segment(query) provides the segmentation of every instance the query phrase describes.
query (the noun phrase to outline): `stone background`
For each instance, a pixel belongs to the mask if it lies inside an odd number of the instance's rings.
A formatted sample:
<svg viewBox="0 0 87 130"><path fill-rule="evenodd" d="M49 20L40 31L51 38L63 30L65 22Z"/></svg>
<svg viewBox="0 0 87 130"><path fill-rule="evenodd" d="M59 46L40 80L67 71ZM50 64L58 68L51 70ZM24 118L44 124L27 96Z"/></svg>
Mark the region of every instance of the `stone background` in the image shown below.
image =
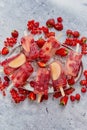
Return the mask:
<svg viewBox="0 0 87 130"><path fill-rule="evenodd" d="M35 103L27 100L24 102L18 105L12 103L9 93L5 99L0 93L0 130L87 130L87 94L83 95L82 94L81 100L78 104L77 102L72 103L69 101L67 106L63 107L59 106L59 102L60 101L56 100L53 101L51 95L50 96L49 100L40 104ZM61 0L61 3L60 0L26 0L0 0L0 50L3 46L3 42L6 37L10 36L10 32L14 29L18 30L20 34L20 38L23 34L23 32L26 27L27 21L30 19L36 19L36 20L41 22L41 24L45 24L45 22L48 18L62 16L64 20L64 28L63 32L65 33L65 30L69 28L69 29L78 30L82 33L80 34L83 35L87 36L87 0ZM84 68L87 69L87 57L83 57L83 60ZM79 83L75 84L76 89L75 93L80 92L80 88ZM0 60L4 59L0 56Z"/></svg>

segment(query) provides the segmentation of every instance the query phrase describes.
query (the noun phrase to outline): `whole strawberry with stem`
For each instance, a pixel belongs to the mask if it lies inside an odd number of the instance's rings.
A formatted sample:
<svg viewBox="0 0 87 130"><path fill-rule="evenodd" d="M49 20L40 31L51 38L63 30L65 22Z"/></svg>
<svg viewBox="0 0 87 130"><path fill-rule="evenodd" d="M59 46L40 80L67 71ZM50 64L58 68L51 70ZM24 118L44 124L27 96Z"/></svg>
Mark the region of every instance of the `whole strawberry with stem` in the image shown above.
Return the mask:
<svg viewBox="0 0 87 130"><path fill-rule="evenodd" d="M65 48L61 48L57 50L55 54L57 55L64 56L68 55L68 50Z"/></svg>

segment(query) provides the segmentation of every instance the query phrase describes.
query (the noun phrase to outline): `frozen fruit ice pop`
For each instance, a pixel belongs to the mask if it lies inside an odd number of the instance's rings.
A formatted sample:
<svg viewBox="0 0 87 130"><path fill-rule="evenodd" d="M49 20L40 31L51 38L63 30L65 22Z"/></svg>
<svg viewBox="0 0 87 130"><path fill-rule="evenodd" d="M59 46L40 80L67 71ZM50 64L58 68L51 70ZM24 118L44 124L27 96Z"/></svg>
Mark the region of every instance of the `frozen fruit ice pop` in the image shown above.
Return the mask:
<svg viewBox="0 0 87 130"><path fill-rule="evenodd" d="M23 48L23 51L26 56L29 62L30 61L37 59L39 56L39 52L37 44L36 44L32 35L29 35L25 36L21 39L21 43Z"/></svg>
<svg viewBox="0 0 87 130"><path fill-rule="evenodd" d="M3 70L5 74L8 75L9 75L17 69L18 68L13 68L8 65L12 60L19 56L19 54L17 54L17 55L7 59L2 62L1 65L3 68L2 72Z"/></svg>
<svg viewBox="0 0 87 130"><path fill-rule="evenodd" d="M38 93L38 102L40 102L42 95L45 94L45 95L48 94L48 89L50 77L50 73L48 69L47 71L47 68L39 68L37 75L36 80L34 87L34 91L37 95Z"/></svg>
<svg viewBox="0 0 87 130"><path fill-rule="evenodd" d="M35 93L39 93L46 94L48 93L48 86L50 78L50 74L49 70L46 69L48 68L39 68L36 79L36 83L34 89Z"/></svg>
<svg viewBox="0 0 87 130"><path fill-rule="evenodd" d="M71 76L76 77L78 74L80 68L82 56L83 55L75 51L73 51L71 50L69 53L65 66L65 68L67 76Z"/></svg>
<svg viewBox="0 0 87 130"><path fill-rule="evenodd" d="M23 87L23 85L25 85L28 78L29 78L33 71L33 68L29 62L27 62L20 67L20 68L15 71L14 72L11 77L12 82L15 87Z"/></svg>
<svg viewBox="0 0 87 130"><path fill-rule="evenodd" d="M60 47L60 43L54 38L56 37L50 37L45 43L41 49L39 53L39 57L41 61L46 62L54 55L55 55L56 50Z"/></svg>
<svg viewBox="0 0 87 130"><path fill-rule="evenodd" d="M63 90L64 87L66 86L67 82L65 73L62 66L61 62L57 61L54 61L54 62L50 64L50 68L51 72L52 81L54 89L54 90L58 90L58 88L61 92L62 96L66 95L65 94Z"/></svg>

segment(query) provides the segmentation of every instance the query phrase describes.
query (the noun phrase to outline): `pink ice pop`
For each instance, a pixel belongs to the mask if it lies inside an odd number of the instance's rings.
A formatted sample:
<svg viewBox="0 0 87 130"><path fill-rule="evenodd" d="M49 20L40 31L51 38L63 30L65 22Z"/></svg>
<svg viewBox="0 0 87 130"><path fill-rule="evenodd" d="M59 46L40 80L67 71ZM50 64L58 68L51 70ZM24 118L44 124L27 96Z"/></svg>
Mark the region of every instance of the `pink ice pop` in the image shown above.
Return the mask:
<svg viewBox="0 0 87 130"><path fill-rule="evenodd" d="M38 101L39 103L43 94L47 94L48 93L48 89L50 77L50 72L46 69L48 68L39 68L37 75L35 84L34 89L35 93L38 94Z"/></svg>
<svg viewBox="0 0 87 130"><path fill-rule="evenodd" d="M39 56L39 52L37 44L36 44L32 35L28 35L23 37L22 36L21 42L22 48L23 46L23 51L26 56L28 60L29 61L36 60Z"/></svg>
<svg viewBox="0 0 87 130"><path fill-rule="evenodd" d="M65 66L65 68L67 76L71 76L76 77L78 74L80 68L82 56L83 55L77 52L79 51L72 51L72 49L69 53ZM78 47L78 46L77 45L77 47Z"/></svg>
<svg viewBox="0 0 87 130"><path fill-rule="evenodd" d="M23 87L25 84L28 78L29 78L33 71L33 68L29 62L27 62L20 67L20 68L15 71L14 72L11 77L12 82L13 86L18 87ZM12 86L12 85L11 84L11 86Z"/></svg>
<svg viewBox="0 0 87 130"><path fill-rule="evenodd" d="M50 64L50 68L51 72L52 81L54 89L54 90L58 90L58 88L61 92L62 96L66 95L65 94L63 89L66 85L67 83L66 76L63 69L61 62L58 61L54 61L54 62Z"/></svg>
<svg viewBox="0 0 87 130"><path fill-rule="evenodd" d="M41 61L46 62L54 55L55 55L56 50L60 47L60 43L54 38L56 37L50 37L45 44L44 44L39 53L39 57Z"/></svg>
<svg viewBox="0 0 87 130"><path fill-rule="evenodd" d="M23 64L26 62L26 58L24 54L22 53L18 54L17 55L7 59L2 62L1 64L3 68L2 70L2 72L3 70L6 75L10 75L11 74Z"/></svg>

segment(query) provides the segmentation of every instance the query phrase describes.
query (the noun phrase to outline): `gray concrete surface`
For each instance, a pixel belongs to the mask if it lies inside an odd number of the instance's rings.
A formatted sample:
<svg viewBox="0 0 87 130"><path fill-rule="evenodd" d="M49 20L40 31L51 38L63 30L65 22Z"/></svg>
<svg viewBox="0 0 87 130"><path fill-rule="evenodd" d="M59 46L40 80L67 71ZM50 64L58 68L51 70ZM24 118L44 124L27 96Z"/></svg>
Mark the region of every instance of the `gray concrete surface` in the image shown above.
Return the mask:
<svg viewBox="0 0 87 130"><path fill-rule="evenodd" d="M56 100L53 101L51 95L49 96L49 100L40 104L39 104L32 102L26 101L18 105L12 103L9 93L6 98L2 97L1 93L0 96L0 130L87 130L87 92L84 96L83 94L79 103L75 102L76 103L72 103L69 101L67 106L63 107L59 106L59 102L60 101ZM0 50L3 46L3 42L6 37L10 36L10 32L14 29L17 29L20 33L20 38L23 34L23 32L26 27L26 24L29 19L35 19L43 24L44 24L47 18L53 17L55 18L59 16L62 16L64 20L64 27L65 27L63 31L64 32L64 34L66 29L70 28L74 30L78 30L82 33L80 34L83 35L87 36L87 0L74 0L76 1L70 0L59 0L0 0ZM83 60L84 68L87 69L87 56L82 58L84 59ZM80 92L80 88L79 83L75 84L76 89L75 93ZM0 56L0 60L4 59Z"/></svg>

